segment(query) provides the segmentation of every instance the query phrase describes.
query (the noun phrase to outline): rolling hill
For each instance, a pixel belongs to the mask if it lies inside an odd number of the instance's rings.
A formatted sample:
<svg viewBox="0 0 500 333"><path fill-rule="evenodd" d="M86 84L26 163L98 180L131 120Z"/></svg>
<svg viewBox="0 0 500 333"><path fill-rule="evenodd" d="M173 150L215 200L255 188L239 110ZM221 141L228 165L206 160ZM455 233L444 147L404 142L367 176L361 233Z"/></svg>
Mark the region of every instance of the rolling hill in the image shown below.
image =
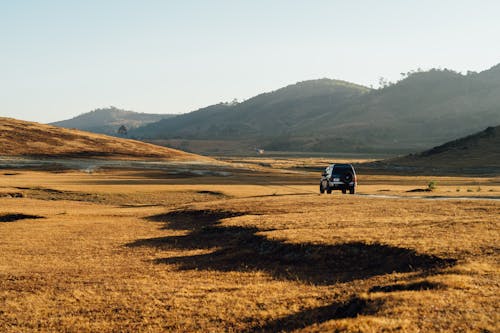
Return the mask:
<svg viewBox="0 0 500 333"><path fill-rule="evenodd" d="M66 129L48 125L0 117L0 155L11 156L67 157L104 157L108 159L148 159L171 160L206 160L207 158L173 149L158 146L138 141L119 138L76 130Z"/></svg>
<svg viewBox="0 0 500 333"><path fill-rule="evenodd" d="M166 143L182 140L185 145L191 141L217 141L217 146L222 141L241 142L242 146L258 146L270 150L295 151L353 152L410 152L424 149L482 129L492 124L500 123L500 64L486 71L464 75L450 70L435 70L409 73L403 80L380 89L375 90L343 81L325 79L300 82L269 93L262 94L238 104L219 104L133 129L130 134L136 138L150 140L162 140Z"/></svg>
<svg viewBox="0 0 500 333"><path fill-rule="evenodd" d="M259 145L269 144L277 139L308 135L308 132L301 129L303 125L324 114L326 108L331 111L340 110L351 100L368 92L369 88L342 81L326 79L301 82L271 92L262 94L238 104L218 104L193 112L147 125L134 130L130 133L138 138L153 139L185 139L218 140L250 140Z"/></svg>
<svg viewBox="0 0 500 333"><path fill-rule="evenodd" d="M73 128L91 132L112 135L116 135L119 128L123 125L128 129L139 127L150 123L174 116L167 114L149 114L123 110L113 107L97 109L93 111L85 113L70 119L56 122L49 124L55 126L67 128Z"/></svg>
<svg viewBox="0 0 500 333"><path fill-rule="evenodd" d="M489 127L478 133L454 140L419 153L380 162L386 165L438 169L442 170L479 171L498 173L500 170L500 126Z"/></svg>

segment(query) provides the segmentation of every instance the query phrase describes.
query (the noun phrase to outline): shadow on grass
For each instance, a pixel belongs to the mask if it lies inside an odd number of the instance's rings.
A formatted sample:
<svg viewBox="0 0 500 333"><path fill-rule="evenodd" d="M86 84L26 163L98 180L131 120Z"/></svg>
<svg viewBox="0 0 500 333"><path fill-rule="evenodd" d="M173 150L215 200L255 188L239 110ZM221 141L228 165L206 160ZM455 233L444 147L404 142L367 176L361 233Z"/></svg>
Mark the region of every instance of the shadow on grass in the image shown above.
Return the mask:
<svg viewBox="0 0 500 333"><path fill-rule="evenodd" d="M412 250L380 244L369 244L355 242L332 245L322 245L307 243L294 244L270 239L258 233L264 231L258 228L234 226L224 226L219 223L221 219L244 215L244 213L221 211L199 210L187 210L152 216L148 220L165 223L165 229L190 231L187 235L144 239L128 244L129 247L146 246L167 249L184 249L188 250L201 249L214 250L207 254L188 256L162 258L154 261L158 264L175 264L182 270L252 271L264 271L275 278L299 281L321 285L328 285L340 282L344 282L397 272L430 271L455 264L455 259L443 259L432 255L420 254Z"/></svg>
<svg viewBox="0 0 500 333"><path fill-rule="evenodd" d="M420 281L422 282L417 282L402 284L397 284L382 286L375 286L370 288L369 292L373 293L374 292L380 292L387 293L401 291L418 291L427 290L444 289L445 287L444 285L427 281Z"/></svg>
<svg viewBox="0 0 500 333"><path fill-rule="evenodd" d="M288 332L307 327L314 324L320 324L330 320L350 318L354 318L360 315L366 315L375 314L381 305L382 301L367 300L356 296L354 296L345 302L337 302L325 306L307 309L297 313L271 321L259 326L255 326L245 332Z"/></svg>
<svg viewBox="0 0 500 333"><path fill-rule="evenodd" d="M21 214L15 213L17 214L6 214L0 215L0 222L13 222L24 219L40 219L45 217L33 215Z"/></svg>

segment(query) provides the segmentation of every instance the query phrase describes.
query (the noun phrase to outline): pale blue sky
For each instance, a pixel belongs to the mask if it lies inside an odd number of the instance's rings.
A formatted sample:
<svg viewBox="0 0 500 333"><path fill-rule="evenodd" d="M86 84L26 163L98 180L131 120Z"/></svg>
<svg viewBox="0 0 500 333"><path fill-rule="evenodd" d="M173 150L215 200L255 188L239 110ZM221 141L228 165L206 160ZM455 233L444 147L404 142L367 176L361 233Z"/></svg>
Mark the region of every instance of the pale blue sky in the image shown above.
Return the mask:
<svg viewBox="0 0 500 333"><path fill-rule="evenodd" d="M285 1L258 0L140 1L113 0L59 1L0 0L0 116L45 122L66 119L99 107L114 106L139 112L162 113L184 113L212 104L237 98L241 100L303 80L326 77L346 80L361 84L377 86L378 77L399 80L399 73L418 68L444 67L462 71L470 70L481 71L500 62L500 1L433 0Z"/></svg>

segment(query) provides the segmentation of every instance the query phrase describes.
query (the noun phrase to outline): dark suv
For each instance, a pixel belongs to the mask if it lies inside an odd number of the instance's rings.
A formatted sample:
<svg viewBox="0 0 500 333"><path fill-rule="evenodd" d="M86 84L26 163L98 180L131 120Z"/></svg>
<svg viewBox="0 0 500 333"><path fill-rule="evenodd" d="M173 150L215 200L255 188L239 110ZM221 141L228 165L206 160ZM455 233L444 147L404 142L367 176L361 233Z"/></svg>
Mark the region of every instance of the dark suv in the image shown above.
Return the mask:
<svg viewBox="0 0 500 333"><path fill-rule="evenodd" d="M354 194L356 190L357 183L356 174L354 168L351 164L332 164L328 166L322 174L322 177L320 183L320 192L322 195L325 191L329 194L334 190L341 190L343 194L347 193L348 189L350 194Z"/></svg>

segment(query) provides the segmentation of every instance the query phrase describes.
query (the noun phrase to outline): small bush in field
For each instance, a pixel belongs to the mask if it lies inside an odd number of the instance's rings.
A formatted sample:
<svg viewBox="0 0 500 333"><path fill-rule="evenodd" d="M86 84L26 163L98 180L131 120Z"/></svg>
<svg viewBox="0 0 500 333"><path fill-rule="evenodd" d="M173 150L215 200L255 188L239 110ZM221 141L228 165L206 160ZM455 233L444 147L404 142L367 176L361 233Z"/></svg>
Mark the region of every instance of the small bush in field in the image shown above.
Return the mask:
<svg viewBox="0 0 500 333"><path fill-rule="evenodd" d="M428 190L433 191L436 189L437 185L435 181L430 181L428 184Z"/></svg>

